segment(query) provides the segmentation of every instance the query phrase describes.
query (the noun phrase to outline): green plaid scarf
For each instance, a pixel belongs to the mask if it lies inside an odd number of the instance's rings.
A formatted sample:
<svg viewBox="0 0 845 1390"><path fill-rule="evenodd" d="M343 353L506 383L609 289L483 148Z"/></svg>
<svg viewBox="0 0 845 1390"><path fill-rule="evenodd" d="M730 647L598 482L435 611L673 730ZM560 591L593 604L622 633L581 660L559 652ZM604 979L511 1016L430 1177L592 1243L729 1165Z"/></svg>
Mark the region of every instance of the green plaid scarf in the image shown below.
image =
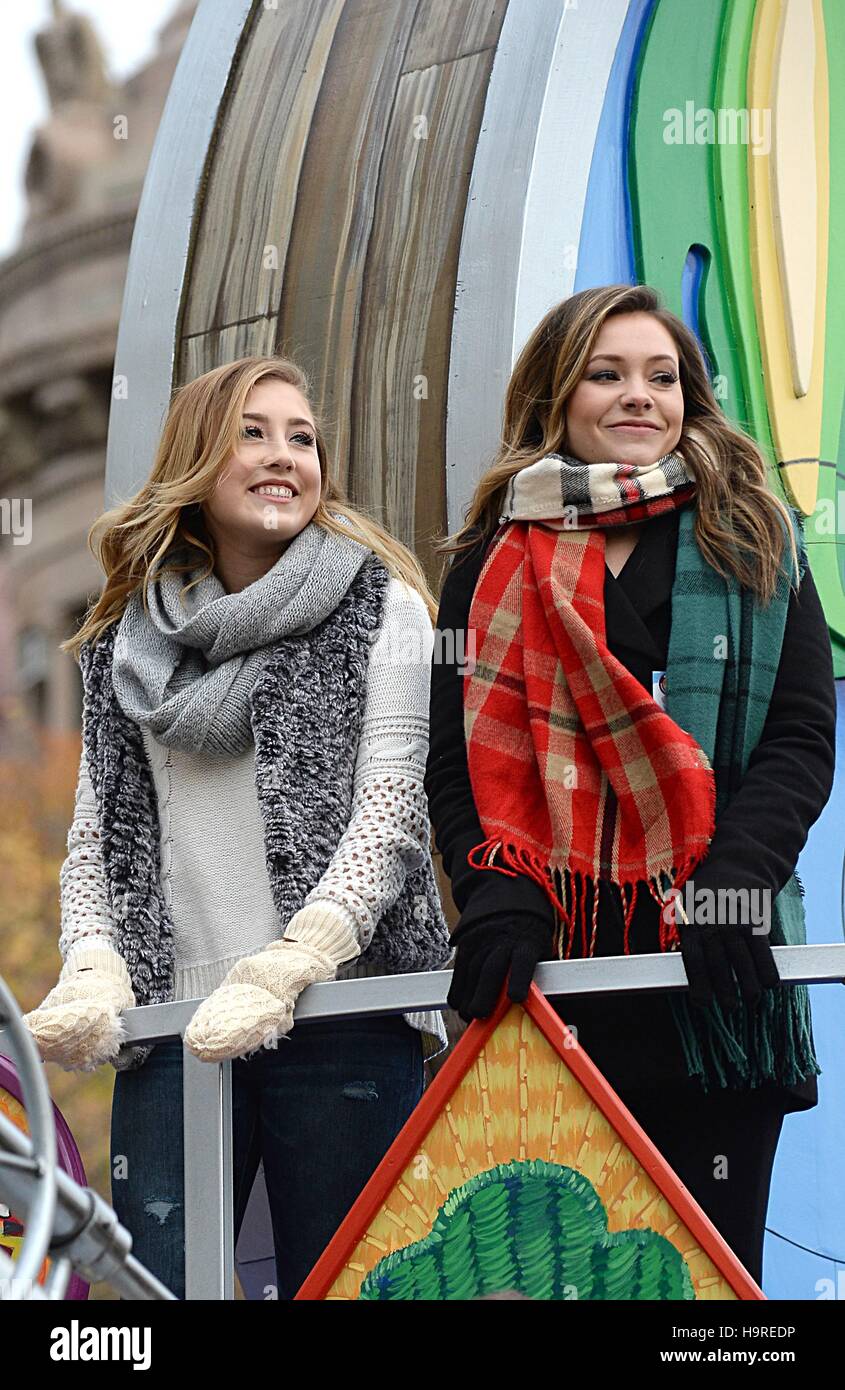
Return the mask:
<svg viewBox="0 0 845 1390"><path fill-rule="evenodd" d="M789 583L782 572L773 602L764 607L731 576L724 579L703 559L694 535L695 506L681 510L666 678L666 705L671 717L693 736L707 755L716 775L716 819L739 787L763 730L780 658L789 600ZM821 1071L814 1051L807 986L783 985L765 990L755 1011L743 1004L726 1016L715 1002L707 1010L691 1009L686 993L670 997L690 1076L699 1076L706 1090L713 1079L721 1086L754 1087L766 1082L796 1084ZM806 941L803 893L794 872L772 904L771 945L803 945ZM808 565L800 514L790 507L799 559L800 576Z"/></svg>

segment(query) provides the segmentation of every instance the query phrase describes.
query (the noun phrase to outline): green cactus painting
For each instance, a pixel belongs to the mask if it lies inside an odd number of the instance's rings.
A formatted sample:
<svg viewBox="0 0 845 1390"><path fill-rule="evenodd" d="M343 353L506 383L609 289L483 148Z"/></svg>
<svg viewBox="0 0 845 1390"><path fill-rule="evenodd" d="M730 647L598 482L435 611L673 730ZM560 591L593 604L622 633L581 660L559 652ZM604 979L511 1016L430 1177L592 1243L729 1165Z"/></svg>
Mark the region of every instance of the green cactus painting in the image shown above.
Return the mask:
<svg viewBox="0 0 845 1390"><path fill-rule="evenodd" d="M383 1258L364 1279L358 1297L364 1300L467 1300L509 1290L537 1300L692 1300L696 1296L684 1257L667 1238L648 1228L609 1233L606 1210L592 1183L576 1169L536 1159L501 1164L475 1176L453 1191L439 1210L429 1235Z"/></svg>

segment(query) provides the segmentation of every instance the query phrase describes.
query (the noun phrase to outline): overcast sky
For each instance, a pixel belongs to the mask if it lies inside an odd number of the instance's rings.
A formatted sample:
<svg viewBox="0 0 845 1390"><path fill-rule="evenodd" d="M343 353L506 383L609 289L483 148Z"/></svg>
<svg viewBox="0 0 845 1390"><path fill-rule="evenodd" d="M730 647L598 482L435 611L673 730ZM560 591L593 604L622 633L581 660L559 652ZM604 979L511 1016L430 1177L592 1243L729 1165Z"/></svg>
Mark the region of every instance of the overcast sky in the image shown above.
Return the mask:
<svg viewBox="0 0 845 1390"><path fill-rule="evenodd" d="M48 114L46 90L33 46L33 35L48 24L52 11L50 0L2 0L0 7L0 130L3 136L0 151L0 257L7 255L17 243L24 214L23 173L33 130ZM66 8L88 15L93 20L105 52L111 75L122 79L154 52L156 31L177 6L177 0L68 0Z"/></svg>

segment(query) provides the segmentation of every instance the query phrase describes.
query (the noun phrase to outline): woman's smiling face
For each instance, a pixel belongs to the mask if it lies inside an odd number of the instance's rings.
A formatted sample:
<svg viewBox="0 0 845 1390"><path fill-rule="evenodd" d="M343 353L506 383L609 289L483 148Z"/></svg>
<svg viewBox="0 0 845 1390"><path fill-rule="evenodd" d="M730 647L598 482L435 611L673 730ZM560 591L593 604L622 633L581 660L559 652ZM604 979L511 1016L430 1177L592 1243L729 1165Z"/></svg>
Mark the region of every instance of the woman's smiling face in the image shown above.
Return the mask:
<svg viewBox="0 0 845 1390"><path fill-rule="evenodd" d="M319 503L322 480L313 419L305 398L293 385L271 378L257 383L250 391L244 405L239 446L223 468L212 495L203 505L206 523L217 544L223 563L233 553L272 565L292 540L312 519Z"/></svg>
<svg viewBox="0 0 845 1390"><path fill-rule="evenodd" d="M678 351L673 337L658 319L645 311L610 316L600 329L582 377L566 404L566 450L588 464L611 461L647 466L673 451L681 436L684 413L684 403L679 377Z"/></svg>

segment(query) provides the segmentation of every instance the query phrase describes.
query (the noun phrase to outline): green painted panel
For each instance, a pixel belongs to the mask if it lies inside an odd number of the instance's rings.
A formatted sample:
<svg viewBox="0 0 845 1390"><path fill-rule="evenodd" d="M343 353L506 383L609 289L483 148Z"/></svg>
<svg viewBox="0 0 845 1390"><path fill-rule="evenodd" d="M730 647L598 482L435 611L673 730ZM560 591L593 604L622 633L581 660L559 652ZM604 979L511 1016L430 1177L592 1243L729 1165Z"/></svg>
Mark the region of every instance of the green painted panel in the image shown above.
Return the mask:
<svg viewBox="0 0 845 1390"><path fill-rule="evenodd" d="M781 496L786 497L776 469L776 452L772 438L758 334L749 234L748 145L738 142L721 142L714 146L715 201L721 254L720 261L751 433L769 460L773 484ZM748 60L757 0L726 0L716 85L716 109L746 110Z"/></svg>
<svg viewBox="0 0 845 1390"><path fill-rule="evenodd" d="M634 94L629 157L636 277L661 289L671 310L682 314L681 277L690 246L701 245L711 254L698 297L699 331L711 360L719 397L726 414L755 438L770 462L772 485L785 496L777 470L759 345L749 238L748 145L739 140L718 140L718 113L743 111L747 106L747 71L756 0L658 0L645 42ZM835 253L845 242L845 85L837 80L845 53L845 4L840 0L824 0L830 80L830 215L824 400L819 488L820 508L804 522L813 571L830 626L836 676L845 676L845 313L845 258ZM683 144L667 139L671 110L678 110Z"/></svg>
<svg viewBox="0 0 845 1390"><path fill-rule="evenodd" d="M739 335L727 294L713 154L716 143L708 143L707 111L715 121L720 52L725 22L726 0L662 0L656 7L646 40L634 94L629 161L637 277L660 288L670 309L681 315L681 277L690 246L700 244L712 255L708 274L703 278L699 309L699 331L707 349L714 373L725 381L725 394L717 391L727 415L750 430L753 425L737 343ZM671 111L679 112L683 143L672 143Z"/></svg>

